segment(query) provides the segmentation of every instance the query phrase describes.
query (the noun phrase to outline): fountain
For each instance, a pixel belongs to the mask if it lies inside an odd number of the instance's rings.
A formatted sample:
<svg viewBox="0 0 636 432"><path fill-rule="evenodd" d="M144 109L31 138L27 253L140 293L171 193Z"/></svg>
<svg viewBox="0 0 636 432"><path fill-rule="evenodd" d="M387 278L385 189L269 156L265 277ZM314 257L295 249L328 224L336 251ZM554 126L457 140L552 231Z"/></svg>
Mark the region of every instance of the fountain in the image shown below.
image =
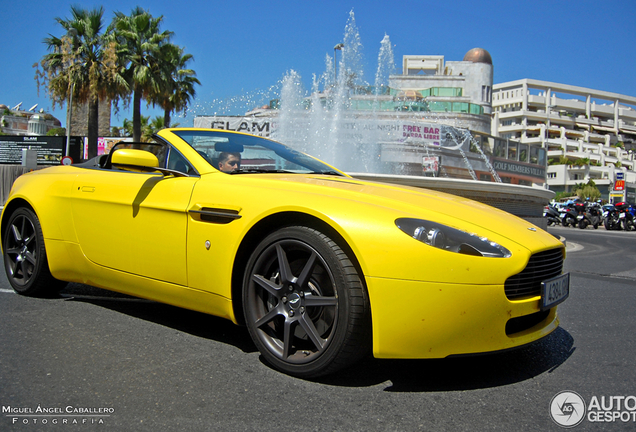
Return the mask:
<svg viewBox="0 0 636 432"><path fill-rule="evenodd" d="M410 93L391 88L391 77L396 72L390 38L386 34L380 43L377 69L373 86L365 81L360 36L352 10L346 26L340 60L336 65L328 54L325 59L325 71L318 76L314 75L309 94L305 91L300 74L292 70L287 72L280 83L279 98L260 110L254 110L243 116L197 116L194 127L211 127L239 130L270 137L321 159L358 178L436 189L484 202L522 217L545 228L542 216L543 206L555 195L545 188L545 150L535 148L532 159L527 153L521 160L515 143L489 136L483 132L472 132L447 115L434 113L427 109L427 101L416 92ZM534 187L504 183L502 177L509 180L515 171L533 174ZM506 171L505 176L499 174L498 169Z"/></svg>

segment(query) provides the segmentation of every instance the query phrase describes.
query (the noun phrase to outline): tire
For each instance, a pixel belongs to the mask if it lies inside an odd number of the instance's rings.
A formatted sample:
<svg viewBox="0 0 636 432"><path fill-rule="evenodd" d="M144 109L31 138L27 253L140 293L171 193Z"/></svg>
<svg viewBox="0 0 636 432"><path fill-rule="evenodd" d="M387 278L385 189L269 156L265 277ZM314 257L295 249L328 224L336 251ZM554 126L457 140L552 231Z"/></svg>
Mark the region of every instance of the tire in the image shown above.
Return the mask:
<svg viewBox="0 0 636 432"><path fill-rule="evenodd" d="M582 220L578 223L578 227L581 229L586 229L587 225L587 221L584 219Z"/></svg>
<svg viewBox="0 0 636 432"><path fill-rule="evenodd" d="M41 226L35 213L28 208L20 207L11 214L3 236L3 251L5 268L8 281L16 292L25 296L42 297L51 297L58 293L67 283L55 279L50 273Z"/></svg>
<svg viewBox="0 0 636 432"><path fill-rule="evenodd" d="M361 359L369 352L371 344L371 326L369 301L360 276L348 257L336 243L319 231L306 227L297 226L280 229L266 237L257 247L248 261L243 286L243 309L249 333L266 362L282 372L299 377L308 378L329 374L346 367Z"/></svg>

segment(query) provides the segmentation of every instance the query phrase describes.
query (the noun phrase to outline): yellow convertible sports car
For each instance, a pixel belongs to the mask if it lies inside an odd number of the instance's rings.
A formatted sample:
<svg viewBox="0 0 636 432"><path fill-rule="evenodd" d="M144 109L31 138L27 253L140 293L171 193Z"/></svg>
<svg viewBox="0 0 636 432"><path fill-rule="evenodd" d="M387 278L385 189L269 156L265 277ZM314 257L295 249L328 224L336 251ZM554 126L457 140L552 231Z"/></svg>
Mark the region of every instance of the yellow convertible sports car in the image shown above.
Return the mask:
<svg viewBox="0 0 636 432"><path fill-rule="evenodd" d="M186 128L161 130L151 143L118 143L108 154L78 165L53 167L22 175L15 183L1 215L2 250L8 280L19 294L42 297L56 292L70 280L224 317L246 327L265 360L274 367L294 376L309 377L335 372L372 352L376 358L436 358L509 349L538 340L558 328L557 305L569 295L569 275L562 274L565 246L548 233L519 218L477 202L437 192L357 180L316 159L268 139L229 131Z"/></svg>

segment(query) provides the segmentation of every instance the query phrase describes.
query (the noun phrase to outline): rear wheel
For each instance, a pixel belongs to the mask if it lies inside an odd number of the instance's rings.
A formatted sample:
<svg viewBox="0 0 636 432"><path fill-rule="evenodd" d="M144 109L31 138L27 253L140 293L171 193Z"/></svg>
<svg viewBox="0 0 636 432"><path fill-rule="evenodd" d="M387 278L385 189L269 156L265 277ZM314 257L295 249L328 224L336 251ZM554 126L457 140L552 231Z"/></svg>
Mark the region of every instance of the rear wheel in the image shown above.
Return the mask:
<svg viewBox="0 0 636 432"><path fill-rule="evenodd" d="M248 263L243 286L243 307L249 333L266 361L283 372L300 377L313 377L327 374L348 366L367 354L370 347L370 318L369 303L360 276L348 257L338 245L323 233L307 227L288 227L275 232L264 239L253 253Z"/></svg>
<svg viewBox="0 0 636 432"><path fill-rule="evenodd" d="M580 229L584 229L586 228L588 224L586 220L584 219L580 221L578 225Z"/></svg>
<svg viewBox="0 0 636 432"><path fill-rule="evenodd" d="M55 294L67 284L52 277L49 269L42 231L39 221L34 212L27 208L19 207L11 215L3 236L3 247L5 268L8 280L16 292L29 296L50 296Z"/></svg>

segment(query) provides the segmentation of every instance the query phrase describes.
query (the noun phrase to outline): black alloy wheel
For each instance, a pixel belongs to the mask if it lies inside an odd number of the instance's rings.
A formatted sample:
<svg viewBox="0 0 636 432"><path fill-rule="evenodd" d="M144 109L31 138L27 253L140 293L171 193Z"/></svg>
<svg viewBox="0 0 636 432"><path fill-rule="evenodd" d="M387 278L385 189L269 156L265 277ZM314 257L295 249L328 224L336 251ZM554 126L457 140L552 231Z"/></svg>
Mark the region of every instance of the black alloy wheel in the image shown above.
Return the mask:
<svg viewBox="0 0 636 432"><path fill-rule="evenodd" d="M55 294L67 284L52 277L49 269L41 226L35 213L28 208L19 207L11 215L3 236L3 247L5 268L8 280L16 292L29 296L49 296Z"/></svg>
<svg viewBox="0 0 636 432"><path fill-rule="evenodd" d="M370 346L370 315L369 302L361 278L348 257L337 244L321 232L305 227L288 227L275 232L263 240L253 253L248 263L243 286L243 304L246 323L251 336L265 360L274 367L288 374L303 377L314 377L327 374L350 365L368 353Z"/></svg>

